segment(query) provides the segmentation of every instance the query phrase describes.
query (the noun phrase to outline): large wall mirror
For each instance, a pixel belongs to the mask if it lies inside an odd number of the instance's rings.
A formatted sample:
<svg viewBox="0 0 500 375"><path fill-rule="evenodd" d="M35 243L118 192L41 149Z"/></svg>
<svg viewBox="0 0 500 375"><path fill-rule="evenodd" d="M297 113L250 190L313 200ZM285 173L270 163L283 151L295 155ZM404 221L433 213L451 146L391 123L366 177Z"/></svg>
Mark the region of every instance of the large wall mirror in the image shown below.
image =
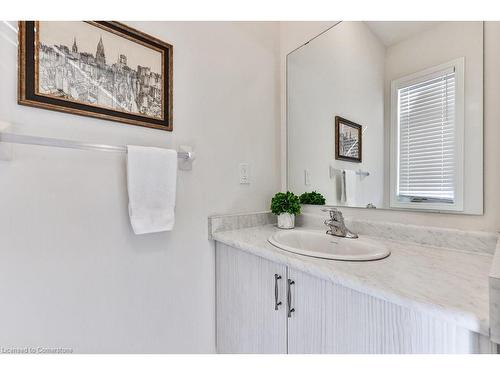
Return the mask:
<svg viewBox="0 0 500 375"><path fill-rule="evenodd" d="M298 194L308 191L318 191L324 195L328 205L385 209L403 209L474 214L483 214L483 22L350 22L339 23L287 56L287 177L288 189Z"/></svg>

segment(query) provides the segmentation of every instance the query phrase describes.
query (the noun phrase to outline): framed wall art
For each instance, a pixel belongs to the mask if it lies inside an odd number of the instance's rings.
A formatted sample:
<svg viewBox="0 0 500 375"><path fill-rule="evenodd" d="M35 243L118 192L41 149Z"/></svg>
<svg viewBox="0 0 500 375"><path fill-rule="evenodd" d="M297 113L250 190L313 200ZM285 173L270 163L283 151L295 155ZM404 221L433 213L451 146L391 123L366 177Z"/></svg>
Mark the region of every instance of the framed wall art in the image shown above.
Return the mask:
<svg viewBox="0 0 500 375"><path fill-rule="evenodd" d="M118 22L111 21L19 21L19 59L18 104L126 123L169 131L173 131L172 116L172 83L173 49L172 45Z"/></svg>
<svg viewBox="0 0 500 375"><path fill-rule="evenodd" d="M339 116L335 116L335 159L340 160L356 162L362 162L362 126Z"/></svg>

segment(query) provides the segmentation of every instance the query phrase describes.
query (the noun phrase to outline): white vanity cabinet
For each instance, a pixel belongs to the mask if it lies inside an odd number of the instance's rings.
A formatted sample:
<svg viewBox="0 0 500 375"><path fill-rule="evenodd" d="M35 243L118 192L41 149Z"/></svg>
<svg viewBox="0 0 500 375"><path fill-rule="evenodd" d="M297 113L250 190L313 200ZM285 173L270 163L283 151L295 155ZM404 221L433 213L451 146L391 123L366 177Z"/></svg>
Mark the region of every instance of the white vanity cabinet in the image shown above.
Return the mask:
<svg viewBox="0 0 500 375"><path fill-rule="evenodd" d="M449 353L466 353L489 352L491 347L487 338L451 323L356 291L276 263L217 242L216 246L217 318L217 349L219 353Z"/></svg>
<svg viewBox="0 0 500 375"><path fill-rule="evenodd" d="M287 353L287 326L285 292L286 267L242 251L237 250L217 242L216 249L216 271L217 275L216 298L217 320L216 324L217 334L217 352L222 353L262 353L283 354Z"/></svg>
<svg viewBox="0 0 500 375"><path fill-rule="evenodd" d="M295 310L288 320L288 354L308 353L463 353L474 353L479 351L479 335L451 323L431 317L425 314L376 298L293 269L288 268L288 278L294 282L291 288L292 306Z"/></svg>

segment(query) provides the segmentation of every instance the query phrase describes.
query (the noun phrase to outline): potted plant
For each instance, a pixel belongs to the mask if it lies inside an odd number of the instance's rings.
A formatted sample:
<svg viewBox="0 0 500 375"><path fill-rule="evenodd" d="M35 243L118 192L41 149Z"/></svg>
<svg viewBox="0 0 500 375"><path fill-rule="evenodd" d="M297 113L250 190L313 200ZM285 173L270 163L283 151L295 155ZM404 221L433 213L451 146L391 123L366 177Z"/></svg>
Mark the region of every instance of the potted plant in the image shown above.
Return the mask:
<svg viewBox="0 0 500 375"><path fill-rule="evenodd" d="M302 204L315 205L323 205L327 202L322 194L315 191L313 191L309 193L308 192L304 192L300 197L300 203Z"/></svg>
<svg viewBox="0 0 500 375"><path fill-rule="evenodd" d="M272 213L278 216L278 227L282 229L290 229L294 228L295 224L295 215L299 215L301 210L299 197L293 193L288 191L286 193L280 192L276 193L271 202L271 209Z"/></svg>

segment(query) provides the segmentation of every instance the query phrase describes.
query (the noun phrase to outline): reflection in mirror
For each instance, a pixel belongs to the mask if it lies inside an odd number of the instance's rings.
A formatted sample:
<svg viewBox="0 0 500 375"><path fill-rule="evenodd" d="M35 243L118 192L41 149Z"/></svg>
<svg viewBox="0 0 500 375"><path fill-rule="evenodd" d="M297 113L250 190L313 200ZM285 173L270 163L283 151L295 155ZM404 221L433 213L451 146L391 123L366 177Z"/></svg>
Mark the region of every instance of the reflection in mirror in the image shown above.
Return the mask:
<svg viewBox="0 0 500 375"><path fill-rule="evenodd" d="M324 195L328 205L441 211L474 214L483 214L482 142L483 80L483 22L342 22L287 56L287 169L288 189L298 194L315 189Z"/></svg>

